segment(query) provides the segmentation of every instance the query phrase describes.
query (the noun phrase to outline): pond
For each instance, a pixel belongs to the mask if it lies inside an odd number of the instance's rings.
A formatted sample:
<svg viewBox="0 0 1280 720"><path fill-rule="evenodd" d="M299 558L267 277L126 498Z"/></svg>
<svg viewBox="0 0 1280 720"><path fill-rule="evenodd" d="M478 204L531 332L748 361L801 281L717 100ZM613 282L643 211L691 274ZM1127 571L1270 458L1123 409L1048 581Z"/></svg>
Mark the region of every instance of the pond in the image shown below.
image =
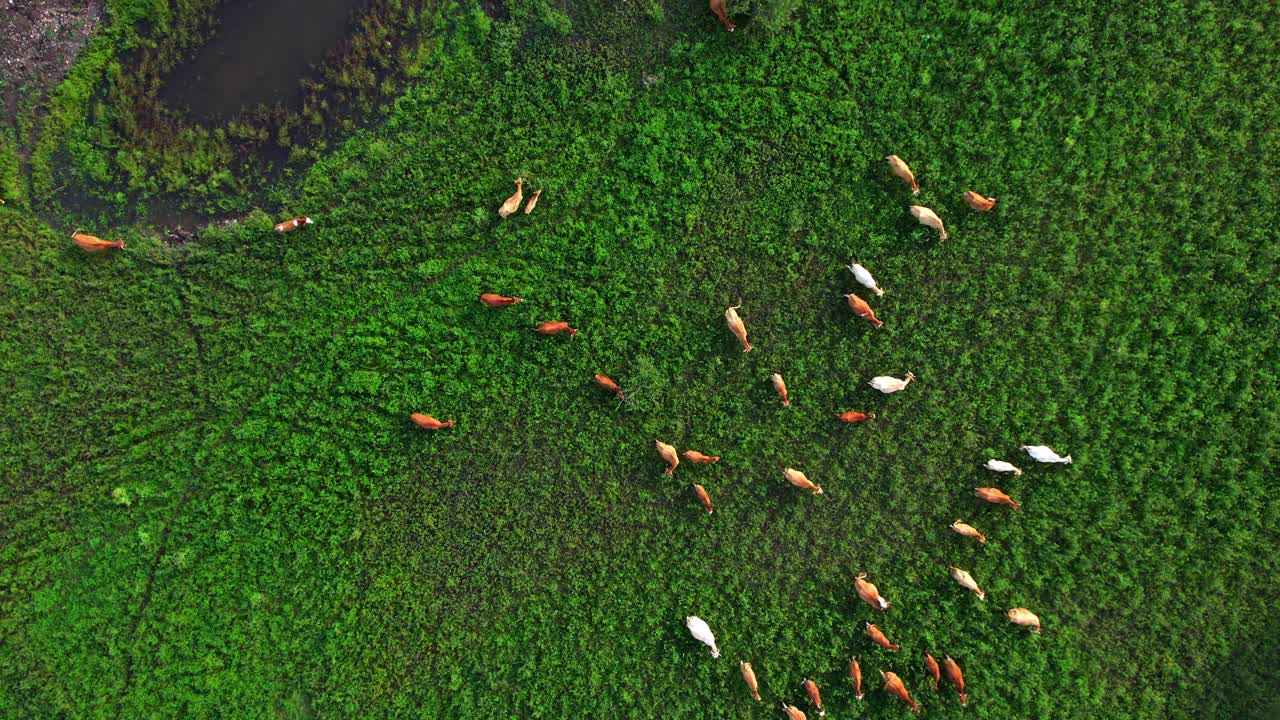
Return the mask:
<svg viewBox="0 0 1280 720"><path fill-rule="evenodd" d="M198 50L194 57L178 66L166 80L162 98L170 107L187 109L196 120L230 119L243 108L264 104L299 105L303 94L298 81L330 51L338 47L350 32L357 13L368 4L368 0L222 0L216 10L217 22L214 36Z"/></svg>

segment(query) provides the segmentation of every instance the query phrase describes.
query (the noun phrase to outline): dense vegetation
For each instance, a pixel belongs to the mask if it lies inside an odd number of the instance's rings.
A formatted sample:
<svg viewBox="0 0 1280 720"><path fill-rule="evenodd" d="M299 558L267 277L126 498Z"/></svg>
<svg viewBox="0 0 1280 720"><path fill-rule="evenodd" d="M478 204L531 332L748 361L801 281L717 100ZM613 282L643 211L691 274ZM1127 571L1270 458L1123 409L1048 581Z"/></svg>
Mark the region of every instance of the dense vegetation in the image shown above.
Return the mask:
<svg viewBox="0 0 1280 720"><path fill-rule="evenodd" d="M0 713L7 717L778 717L778 699L801 703L800 679L817 679L832 717L904 716L906 708L877 689L879 669L894 669L933 718L1270 718L1280 712L1272 610L1280 591L1278 484L1280 257L1280 67L1275 4L1041 4L1015 10L841 1L813 5L771 33L740 16L738 33L723 33L701 3L543 7L494 23L476 5L446 9L451 42L425 45L425 72L390 105L386 120L321 158L277 206L176 248L126 228L127 251L90 257L12 206L0 208L0 424L0 539ZM907 159L953 236L943 244L905 212L913 198L883 165L889 151ZM870 645L851 580L865 570L894 605L877 623L904 649L894 656ZM871 302L886 325L877 332L843 306L851 259L870 267L887 293ZM923 652L960 658L969 684L969 707L927 691ZM654 439L724 456L722 463L663 474ZM518 174L544 193L537 212L500 221L494 213ZM722 324L724 307L739 303L757 350L744 355ZM683 630L690 613L708 620L725 655L716 661ZM1072 466L1034 466L1015 448L1042 442L1074 457ZM1046 624L1042 637L1011 627L1000 614L1014 605L1033 608ZM868 377L913 371L919 381L889 397L865 387ZM828 490L815 498L785 485L778 465L799 467ZM841 676L850 655L860 656L870 692L857 704ZM991 482L1009 490L1023 509L981 505L971 488ZM985 604L950 582L946 565L968 568L988 592ZM736 671L740 658L754 662L767 703L751 701ZM456 428L425 434L406 420L414 410L459 420ZM615 376L632 397L621 406L590 383L594 371ZM975 215L959 199L969 187L1000 198L994 213ZM556 318L580 328L577 339L538 337L529 327ZM1027 467L1023 477L993 477L978 465L993 456ZM475 302L482 291L522 295L526 303L499 311ZM830 415L849 408L879 413L874 425L839 426ZM269 225L302 212L317 225L281 238ZM946 529L962 517L990 535L983 547ZM767 377L786 375L794 407L780 408ZM718 509L706 516L688 489L703 483Z"/></svg>

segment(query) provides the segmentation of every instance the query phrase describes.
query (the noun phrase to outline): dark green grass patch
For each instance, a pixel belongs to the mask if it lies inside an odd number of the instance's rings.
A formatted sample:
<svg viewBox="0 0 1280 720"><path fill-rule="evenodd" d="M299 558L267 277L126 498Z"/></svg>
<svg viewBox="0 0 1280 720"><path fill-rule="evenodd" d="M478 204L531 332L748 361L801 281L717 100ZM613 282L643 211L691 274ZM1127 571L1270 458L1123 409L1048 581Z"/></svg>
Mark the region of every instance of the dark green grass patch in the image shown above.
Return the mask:
<svg viewBox="0 0 1280 720"><path fill-rule="evenodd" d="M138 236L124 253L88 258L11 210L0 210L6 278L4 425L5 546L0 705L10 716L465 717L776 717L780 699L800 704L802 677L819 681L831 717L905 716L906 708L879 690L878 670L895 670L932 717L1266 718L1276 708L1270 609L1280 592L1276 505L1277 389L1277 87L1261 69L1274 62L1273 11L1198 4L1144 8L907 9L847 3L811 10L778 32L714 32L714 19L673 7L648 20L661 54L535 29L507 67L491 63L499 25L460 15L457 47L393 104L388 119L320 161L284 206L175 250ZM913 199L883 165L890 151L908 160L953 237L943 244L906 214ZM957 656L966 670L970 706L927 690L922 653ZM855 260L872 269L887 294L870 299L885 328L852 318L840 295L858 289L844 266ZM536 212L499 221L494 212L518 174L545 192ZM725 458L664 476L654 439ZM884 616L856 601L851 581L866 571L894 605ZM756 350L744 355L724 326L723 308L739 302ZM692 613L711 623L725 657L715 661L683 628ZM1034 466L1016 447L1044 442L1075 458L1071 466ZM913 371L919 380L892 397L865 387L870 376ZM577 31L627 16L621 8L569 8ZM971 488L997 484L1025 505L1018 511L979 503ZM785 485L779 466L797 466L827 489L815 498ZM1043 636L1010 627L1001 613L1022 605L1041 615ZM858 704L842 676L850 654L861 658L869 695ZM406 420L411 411L459 420L455 429L425 434ZM971 571L988 593L984 603L946 577L951 563ZM767 702L758 706L740 683L737 660L753 662ZM970 187L1000 199L994 213L972 214L960 199ZM580 329L577 339L539 337L530 327L560 318ZM888 655L863 635L864 622L875 620L903 651ZM992 476L978 466L992 456L1026 467L1023 477ZM317 224L280 238L269 224L298 212ZM607 372L632 396L621 406L590 381ZM831 415L846 408L878 413L876 423L843 427ZM503 310L479 305L481 291L520 295L526 302ZM981 546L946 529L960 517L989 534ZM767 377L785 375L794 407L780 408ZM706 516L687 485L705 485L717 509Z"/></svg>

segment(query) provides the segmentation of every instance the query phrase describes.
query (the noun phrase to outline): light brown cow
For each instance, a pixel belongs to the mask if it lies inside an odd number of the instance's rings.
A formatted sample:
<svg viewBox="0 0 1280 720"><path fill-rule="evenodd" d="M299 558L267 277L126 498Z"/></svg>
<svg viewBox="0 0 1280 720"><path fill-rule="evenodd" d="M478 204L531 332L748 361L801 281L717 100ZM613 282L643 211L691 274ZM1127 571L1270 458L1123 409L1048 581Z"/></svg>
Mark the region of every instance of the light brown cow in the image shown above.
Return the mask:
<svg viewBox="0 0 1280 720"><path fill-rule="evenodd" d="M911 206L910 211L913 216L922 224L939 232L939 239L944 241L948 238L948 234L940 217L932 210L923 206Z"/></svg>
<svg viewBox="0 0 1280 720"><path fill-rule="evenodd" d="M515 182L517 186L515 193L510 196L499 208L498 213L503 219L518 211L523 197L522 187L523 183L523 178L517 178Z"/></svg>
<svg viewBox="0 0 1280 720"><path fill-rule="evenodd" d="M823 493L824 491L821 487L810 481L803 472L790 468L784 468L783 471L786 478L792 485L802 489L810 490L814 495Z"/></svg>
<svg viewBox="0 0 1280 720"><path fill-rule="evenodd" d="M918 194L920 190L912 172L907 164L896 155L890 155L885 158L887 160L892 173L899 178L911 189L913 194Z"/></svg>
<svg viewBox="0 0 1280 720"><path fill-rule="evenodd" d="M806 715L796 707L783 703L783 711L786 713L788 720L807 720Z"/></svg>
<svg viewBox="0 0 1280 720"><path fill-rule="evenodd" d="M1011 499L1008 495L998 489L989 487L975 488L975 496L987 502L995 504L1003 504L1011 506L1015 510L1020 508L1020 504Z"/></svg>
<svg viewBox="0 0 1280 720"><path fill-rule="evenodd" d="M854 313L860 317L869 321L878 329L882 327L883 323L875 315L874 311L865 301L855 294L850 293L845 296L849 306Z"/></svg>
<svg viewBox="0 0 1280 720"><path fill-rule="evenodd" d="M692 488L699 499L702 503L708 514L713 513L711 499L703 486L693 482Z"/></svg>
<svg viewBox="0 0 1280 720"><path fill-rule="evenodd" d="M533 195L525 207L524 212L526 215L531 213L536 206L543 190L539 189Z"/></svg>
<svg viewBox="0 0 1280 720"><path fill-rule="evenodd" d="M868 622L866 625L866 631L869 637L877 644L896 653L900 650L900 646L890 642L880 629L875 625Z"/></svg>
<svg viewBox="0 0 1280 720"><path fill-rule="evenodd" d="M430 416L419 413L414 413L410 415L410 420L423 429L434 431L446 428L451 428L456 424L456 420L440 421Z"/></svg>
<svg viewBox="0 0 1280 720"><path fill-rule="evenodd" d="M975 191L969 190L964 193L964 200L974 211L986 213L995 207L997 199L993 196L989 198L984 197Z"/></svg>
<svg viewBox="0 0 1280 720"><path fill-rule="evenodd" d="M985 600L985 594L978 585L971 575L967 572L957 567L951 566L949 568L951 576L959 585L973 592L978 596L979 600Z"/></svg>
<svg viewBox="0 0 1280 720"><path fill-rule="evenodd" d="M706 464L719 462L721 456L709 456L694 450L686 450L683 454L682 452L683 457L692 462Z"/></svg>
<svg viewBox="0 0 1280 720"><path fill-rule="evenodd" d="M753 346L747 341L747 331L743 322L736 311L741 305L727 308L725 315L726 321L731 331L743 345L743 352L749 352Z"/></svg>
<svg viewBox="0 0 1280 720"><path fill-rule="evenodd" d="M535 331L545 335L553 335L567 333L571 338L576 337L577 330L569 326L567 322L561 321L549 321L542 323L535 328Z"/></svg>
<svg viewBox="0 0 1280 720"><path fill-rule="evenodd" d="M93 253L102 252L113 248L126 249L126 243L121 240L109 241L90 235L81 233L77 230L70 236L74 243L83 251Z"/></svg>
<svg viewBox="0 0 1280 720"><path fill-rule="evenodd" d="M735 31L735 25L728 20L725 8L725 4L724 0L709 0L709 7L711 11L724 26L727 31L731 32Z"/></svg>
<svg viewBox="0 0 1280 720"><path fill-rule="evenodd" d="M491 307L506 307L523 302L522 298L516 297L510 297L497 294L485 293L480 296L480 301L484 304Z"/></svg>
<svg viewBox="0 0 1280 720"><path fill-rule="evenodd" d="M897 697L910 706L914 712L919 713L921 708L915 701L911 699L907 690L901 679L893 672L880 671L885 682L884 689L891 694Z"/></svg>
<svg viewBox="0 0 1280 720"><path fill-rule="evenodd" d="M754 672L750 663L740 661L740 669L744 680L751 692L754 699L761 702L761 697L758 691L758 682Z"/></svg>
<svg viewBox="0 0 1280 720"><path fill-rule="evenodd" d="M1033 633L1041 633L1041 627L1039 617L1026 608L1014 608L1007 611L1007 616L1010 622L1017 625L1031 628Z"/></svg>
<svg viewBox="0 0 1280 720"><path fill-rule="evenodd" d="M963 536L975 538L981 543L985 544L986 540L985 536L975 528L965 523L958 519L949 526L953 531Z"/></svg>
<svg viewBox="0 0 1280 720"><path fill-rule="evenodd" d="M949 655L944 658L944 669L947 679L957 688L962 706L966 704L967 700L963 675L961 669L955 661Z"/></svg>
<svg viewBox="0 0 1280 720"><path fill-rule="evenodd" d="M855 589L860 599L870 605L874 608L882 611L887 610L892 604L879 594L878 589L875 585L865 580L866 574L864 573L859 575L855 579Z"/></svg>
<svg viewBox="0 0 1280 720"><path fill-rule="evenodd" d="M781 399L783 407L789 407L790 405L787 388L783 377L778 373L773 373L770 379L774 387Z"/></svg>
<svg viewBox="0 0 1280 720"><path fill-rule="evenodd" d="M679 459L673 446L659 441L655 441L655 446L663 460L667 462L669 466L664 473L672 475L679 464Z"/></svg>

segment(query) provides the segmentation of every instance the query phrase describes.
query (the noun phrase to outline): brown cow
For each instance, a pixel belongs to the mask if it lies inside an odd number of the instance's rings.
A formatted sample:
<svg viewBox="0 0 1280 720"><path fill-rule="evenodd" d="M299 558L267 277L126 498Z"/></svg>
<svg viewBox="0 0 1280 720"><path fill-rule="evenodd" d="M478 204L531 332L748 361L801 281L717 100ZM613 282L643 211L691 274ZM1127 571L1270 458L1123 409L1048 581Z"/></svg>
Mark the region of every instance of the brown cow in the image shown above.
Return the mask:
<svg viewBox="0 0 1280 720"><path fill-rule="evenodd" d="M279 234L283 234L291 232L305 225L313 224L313 220L305 216L301 216L276 224L274 227L275 232Z"/></svg>
<svg viewBox="0 0 1280 720"><path fill-rule="evenodd" d="M882 327L883 322L876 318L874 311L865 301L855 294L850 293L845 296L850 307L853 312L860 317L869 321L878 329Z"/></svg>
<svg viewBox="0 0 1280 720"><path fill-rule="evenodd" d="M1020 508L1020 504L1014 501L1006 494L998 489L989 487L975 488L975 496L987 502L995 504L1003 504L1011 506L1015 510Z"/></svg>
<svg viewBox="0 0 1280 720"><path fill-rule="evenodd" d="M545 335L552 335L564 333L569 334L571 338L576 337L577 331L573 328L563 321L550 321L542 323L535 328L535 331Z"/></svg>
<svg viewBox="0 0 1280 720"><path fill-rule="evenodd" d="M790 405L787 388L783 378L778 372L771 375L771 381L775 389L781 398L783 407L789 407Z"/></svg>
<svg viewBox="0 0 1280 720"><path fill-rule="evenodd" d="M944 669L948 680L957 687L962 706L966 704L967 700L963 675L960 668L956 662L949 655L944 658Z"/></svg>
<svg viewBox="0 0 1280 720"><path fill-rule="evenodd" d="M879 594L878 589L875 585L865 580L866 574L864 573L859 575L855 579L855 589L860 599L872 606L874 608L883 611L888 609L892 604Z"/></svg>
<svg viewBox="0 0 1280 720"><path fill-rule="evenodd" d="M456 420L440 421L430 416L419 413L412 413L410 418L415 424L424 429L434 431L446 428L451 428L456 424Z"/></svg>
<svg viewBox="0 0 1280 720"><path fill-rule="evenodd" d="M866 414L855 411L846 411L835 416L842 422L851 424L876 419L876 414Z"/></svg>
<svg viewBox="0 0 1280 720"><path fill-rule="evenodd" d="M732 32L735 30L735 25L727 19L724 0L709 0L709 7L711 11L725 27L727 31Z"/></svg>
<svg viewBox="0 0 1280 720"><path fill-rule="evenodd" d="M803 680L802 684L810 700L818 710L820 717L825 716L825 711L823 707L818 685L811 680L807 678Z"/></svg>
<svg viewBox="0 0 1280 720"><path fill-rule="evenodd" d="M694 482L692 485L693 490L704 506L708 514L714 513L713 512L712 504L708 494L703 486Z"/></svg>
<svg viewBox="0 0 1280 720"><path fill-rule="evenodd" d="M884 689L888 692L894 695L910 706L914 712L920 713L920 706L910 698L909 694L902 681L895 673L890 672L880 671L885 683Z"/></svg>
<svg viewBox="0 0 1280 720"><path fill-rule="evenodd" d="M926 653L925 662L926 671L932 679L933 683L932 689L936 692L939 688L940 680L940 669L938 664L931 654Z"/></svg>
<svg viewBox="0 0 1280 720"><path fill-rule="evenodd" d="M862 676L860 667L855 656L851 658L849 665L849 675L855 690L857 700L861 701L864 696L862 689Z"/></svg>
<svg viewBox="0 0 1280 720"><path fill-rule="evenodd" d="M594 375L594 381L602 388L614 394L618 400L625 400L624 394L616 382L607 376L598 373Z"/></svg>
<svg viewBox="0 0 1280 720"><path fill-rule="evenodd" d="M877 644L896 653L900 650L900 646L890 642L880 629L875 625L868 622L866 625L866 631L869 637Z"/></svg>
<svg viewBox="0 0 1280 720"><path fill-rule="evenodd" d="M489 293L485 293L480 296L480 301L484 304L491 307L506 307L523 302L522 298L516 297L511 297Z"/></svg>

